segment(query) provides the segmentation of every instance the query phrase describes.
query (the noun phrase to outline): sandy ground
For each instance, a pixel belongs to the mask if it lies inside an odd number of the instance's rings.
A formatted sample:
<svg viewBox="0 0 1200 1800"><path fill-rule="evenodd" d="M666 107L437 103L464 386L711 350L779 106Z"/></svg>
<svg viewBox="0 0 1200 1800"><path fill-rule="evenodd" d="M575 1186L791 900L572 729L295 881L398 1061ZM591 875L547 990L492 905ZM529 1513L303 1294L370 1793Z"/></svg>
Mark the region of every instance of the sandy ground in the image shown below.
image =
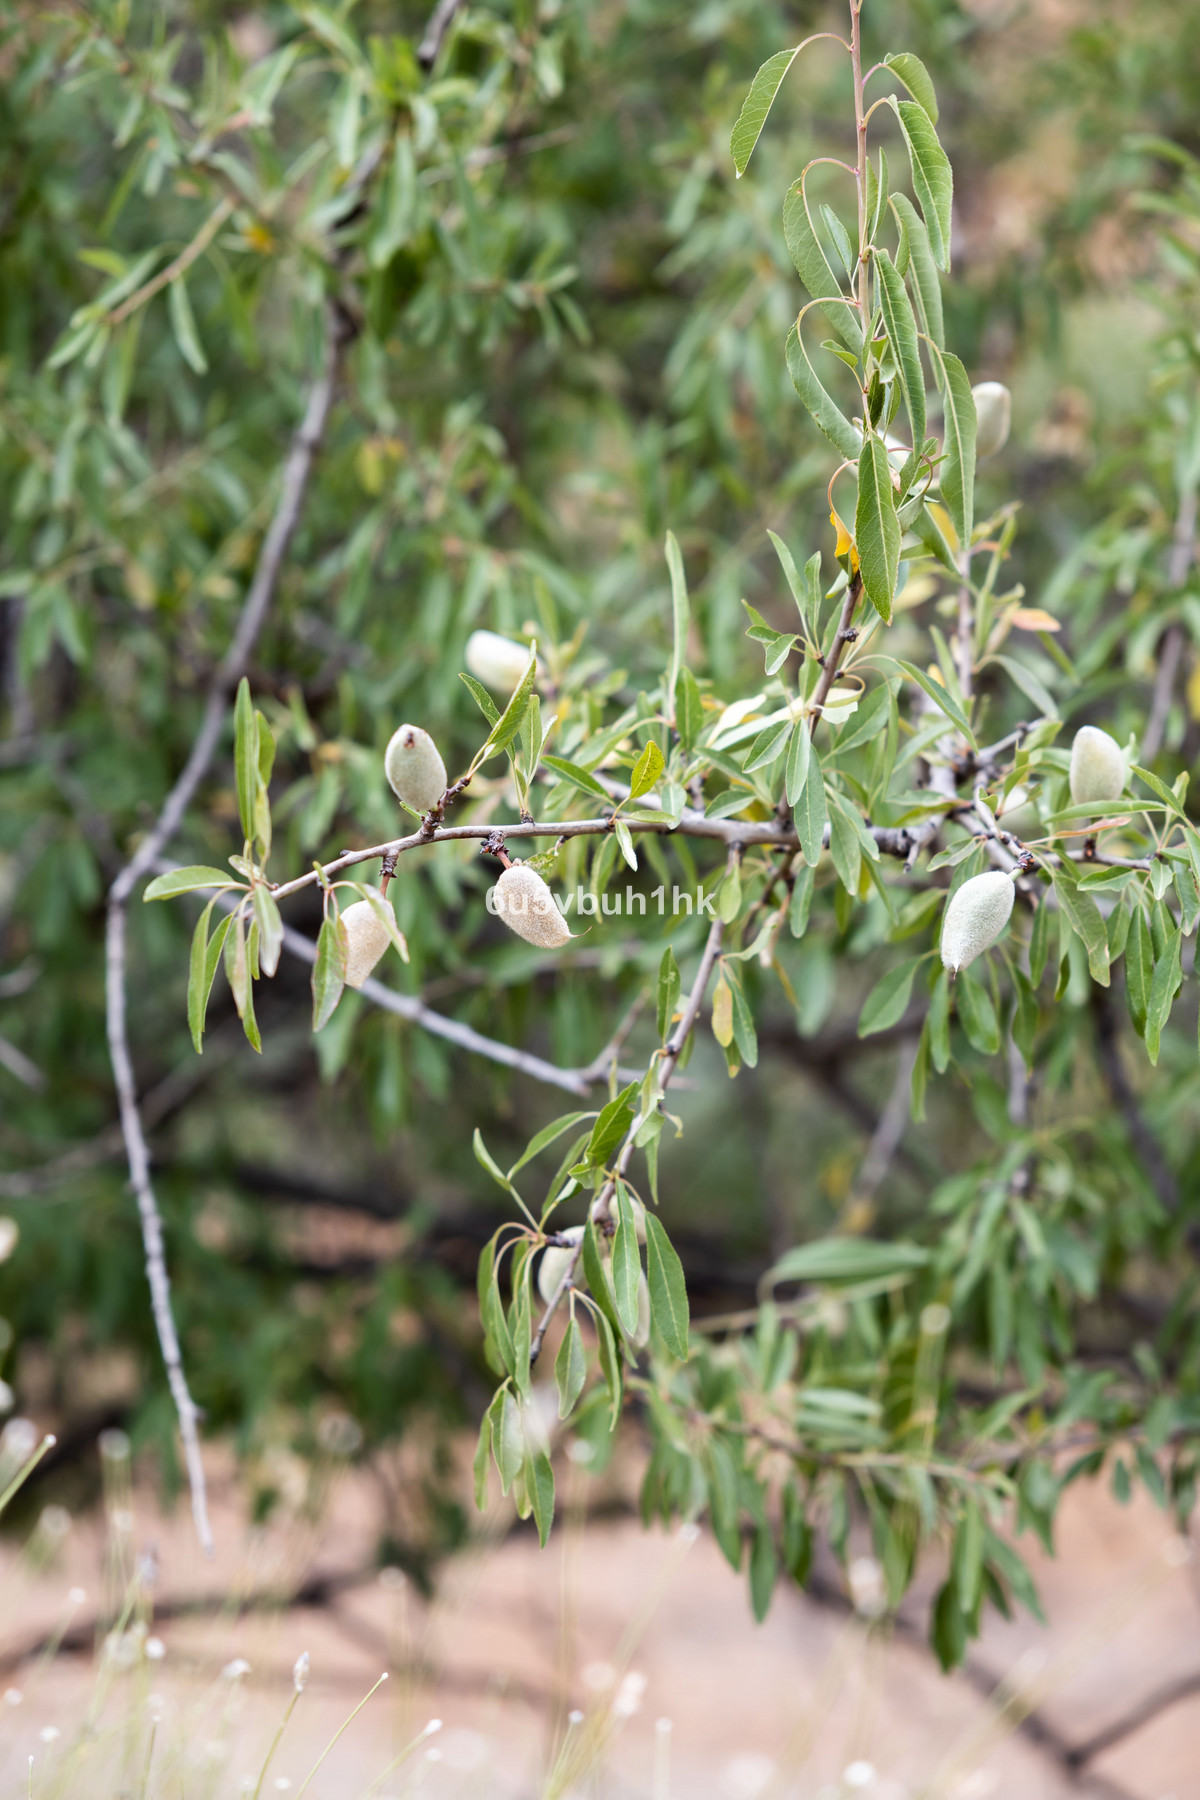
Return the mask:
<svg viewBox="0 0 1200 1800"><path fill-rule="evenodd" d="M217 1561L203 1563L184 1508L165 1518L141 1489L108 1520L50 1518L26 1547L1 1552L0 1797L27 1795L44 1796L232 1796L252 1792L291 1691L294 1659L307 1650L312 1670L260 1792L334 1800L421 1794L429 1799L780 1800L785 1796L1042 1800L1089 1793L1101 1800L1192 1800L1200 1795L1200 1609L1196 1570L1148 1500L1120 1508L1103 1489L1075 1489L1063 1503L1057 1560L1031 1553L1050 1624L993 1621L972 1653L973 1676L942 1677L915 1635L870 1633L838 1607L782 1589L762 1627L752 1622L744 1588L705 1533L644 1532L632 1519L587 1520L582 1489L547 1552L503 1515L489 1520L483 1543L449 1568L435 1604L426 1606L398 1572L373 1570L375 1487L364 1474L337 1483L319 1526L293 1521L250 1530L228 1475L216 1482ZM148 1556L157 1566L150 1657L136 1638L94 1656L97 1611L120 1596L129 1570ZM1167 1686L1194 1676L1196 1687L1080 1769L1064 1764L1062 1749L1081 1746ZM998 1720L985 1694L1005 1674L1054 1739L1049 1745ZM246 1597L323 1578L332 1586L320 1606L246 1607ZM321 1750L385 1669L390 1673L303 1788ZM387 1767L433 1717L443 1726L388 1774ZM66 1627L66 1650L30 1656L29 1645ZM150 1720L160 1717L146 1774ZM910 1624L924 1625L918 1596Z"/></svg>

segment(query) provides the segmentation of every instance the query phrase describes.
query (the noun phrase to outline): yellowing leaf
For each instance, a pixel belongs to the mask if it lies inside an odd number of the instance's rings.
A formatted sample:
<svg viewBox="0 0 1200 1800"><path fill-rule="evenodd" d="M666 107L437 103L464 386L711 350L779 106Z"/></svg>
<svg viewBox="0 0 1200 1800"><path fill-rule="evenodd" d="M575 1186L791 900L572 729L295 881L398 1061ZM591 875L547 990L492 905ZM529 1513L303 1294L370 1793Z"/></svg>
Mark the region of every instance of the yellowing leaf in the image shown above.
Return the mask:
<svg viewBox="0 0 1200 1800"><path fill-rule="evenodd" d="M717 1042L723 1047L729 1046L733 1037L733 1009L732 992L722 973L714 993L712 1011L712 1030Z"/></svg>
<svg viewBox="0 0 1200 1800"><path fill-rule="evenodd" d="M849 555L851 572L858 572L858 558L853 539L848 529L836 510L831 510L830 519L835 529L836 535L835 556L839 559Z"/></svg>
<svg viewBox="0 0 1200 1800"><path fill-rule="evenodd" d="M1022 630L1056 632L1061 630L1061 624L1051 615L1039 608L1017 607L1011 614L1011 624Z"/></svg>
<svg viewBox="0 0 1200 1800"><path fill-rule="evenodd" d="M959 546L958 534L947 511L939 502L931 501L928 505L928 510L931 516L935 521L952 550L957 550Z"/></svg>

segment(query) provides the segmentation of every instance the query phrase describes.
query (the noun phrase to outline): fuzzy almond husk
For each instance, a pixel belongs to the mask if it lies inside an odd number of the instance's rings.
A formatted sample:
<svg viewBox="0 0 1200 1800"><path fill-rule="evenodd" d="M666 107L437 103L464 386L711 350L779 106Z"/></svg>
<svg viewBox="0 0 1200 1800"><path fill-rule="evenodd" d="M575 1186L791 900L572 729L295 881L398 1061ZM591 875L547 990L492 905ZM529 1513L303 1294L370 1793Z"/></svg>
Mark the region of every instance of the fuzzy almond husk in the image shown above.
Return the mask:
<svg viewBox="0 0 1200 1800"><path fill-rule="evenodd" d="M971 389L976 411L976 451L978 457L986 457L997 453L1007 441L1011 424L1011 396L1007 387L1000 382L988 381L976 385Z"/></svg>
<svg viewBox="0 0 1200 1800"><path fill-rule="evenodd" d="M341 923L345 926L347 943L345 981L347 986L359 990L383 956L391 941L388 931L369 901L361 900L348 907L341 915Z"/></svg>
<svg viewBox="0 0 1200 1800"><path fill-rule="evenodd" d="M1126 784L1127 772L1121 749L1113 738L1102 729L1085 725L1078 730L1072 744L1069 771L1069 783L1072 802L1079 805L1090 803L1109 804L1119 798Z"/></svg>
<svg viewBox="0 0 1200 1800"><path fill-rule="evenodd" d="M999 938L1008 924L1014 904L1014 882L1008 874L998 871L989 871L969 879L952 896L945 910L941 938L942 965L956 975Z"/></svg>
<svg viewBox="0 0 1200 1800"><path fill-rule="evenodd" d="M517 686L525 672L529 659L529 652L526 646L488 630L477 630L469 636L465 649L465 660L468 671L493 691L508 696Z"/></svg>
<svg viewBox="0 0 1200 1800"><path fill-rule="evenodd" d="M403 723L392 736L385 752L384 767L390 786L401 801L420 813L426 813L440 800L448 784L447 772L442 758L432 738L421 728Z"/></svg>
<svg viewBox="0 0 1200 1800"><path fill-rule="evenodd" d="M547 885L538 872L517 861L500 875L494 890L494 910L515 933L535 946L546 949L561 947L573 937Z"/></svg>
<svg viewBox="0 0 1200 1800"><path fill-rule="evenodd" d="M576 1259L576 1248L582 1241L585 1227L581 1225L565 1227L559 1235L570 1240L570 1247L551 1245L544 1252L539 1266L537 1279L539 1293L544 1303L549 1306L570 1263ZM582 1285L582 1279L575 1285Z"/></svg>

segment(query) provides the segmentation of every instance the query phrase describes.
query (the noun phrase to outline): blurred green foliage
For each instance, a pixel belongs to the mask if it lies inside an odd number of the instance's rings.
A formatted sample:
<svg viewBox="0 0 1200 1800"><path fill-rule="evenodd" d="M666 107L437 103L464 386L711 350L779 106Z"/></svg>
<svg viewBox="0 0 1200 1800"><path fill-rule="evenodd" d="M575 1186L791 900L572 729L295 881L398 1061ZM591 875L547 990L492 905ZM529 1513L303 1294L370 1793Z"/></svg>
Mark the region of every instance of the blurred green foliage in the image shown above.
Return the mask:
<svg viewBox="0 0 1200 1800"><path fill-rule="evenodd" d="M833 45L817 46L790 78L745 179L735 183L727 138L750 77L765 56L836 19L817 6L480 2L458 15L431 73L416 60L426 12L412 5L22 4L0 26L0 611L5 689L0 765L0 1036L0 1185L22 1237L0 1280L20 1404L55 1418L69 1447L119 1418L174 1471L173 1420L157 1366L136 1216L125 1182L103 1031L103 893L185 762L211 675L233 631L332 305L352 340L303 517L248 678L276 740L274 874L404 829L381 772L383 747L402 718L433 731L453 775L479 747L479 716L457 675L473 628L533 634L560 654L560 687L596 730L660 677L672 641L664 533L675 531L688 573L693 624L686 660L724 701L763 685L742 598L782 631L795 619L766 531L836 571L826 492L832 460L787 380L782 344L802 297L779 224L779 198L809 158L849 147L850 83ZM1045 637L1021 661L1072 722L1100 719L1119 741L1145 732L1170 631L1178 658L1155 766L1168 783L1197 756L1199 599L1169 558L1197 469L1196 337L1200 17L1162 1L1081 10L873 0L864 17L869 56L910 47L934 74L956 183L955 273L944 289L947 346L1015 395L1013 440L981 473L979 513L1020 498L1011 577L1064 627L1069 683ZM1189 1506L1198 1363L1187 1211L1199 1177L1194 1002L1183 1000L1144 1100L1113 1103L1114 1027L1076 959L1039 1025L1035 1198L1009 1206L1007 1183L1030 1149L1008 1112L1009 1069L971 1040L860 1214L858 1165L893 1084L896 1042L854 1038L863 997L895 961L879 910L850 914L826 892L805 936L779 950L795 1002L743 964L765 1054L731 1086L706 1034L678 1103L688 1135L663 1134L664 1213L687 1267L694 1313L749 1306L766 1263L835 1226L983 1244L989 1275L962 1298L946 1385L970 1412L1025 1393L1022 1431L1088 1419L1128 1474L1162 1487L1155 1451L1175 1442L1174 1491ZM389 1554L424 1572L468 1523L453 1447L491 1395L472 1303L475 1257L506 1207L470 1152L475 1124L504 1167L553 1113L553 1095L349 997L314 1041L304 972L286 960L257 994L265 1055L253 1060L219 984L202 1062L190 1050L184 1008L191 901L132 914L131 1023L186 1361L209 1430L233 1434L266 1506L278 1499L273 1457L318 1448L320 1420L345 1411L381 1460L398 1441L422 1447L394 1507ZM465 844L406 859L393 894L412 960L386 979L465 1024L574 1068L594 1058L658 965L662 932L603 920L552 968L486 916L487 868ZM780 1377L770 1314L746 1340L703 1351L688 1367L688 1406L718 1414ZM817 1320L806 1375L815 1387L879 1363L898 1316L858 1303ZM224 865L238 831L231 733L176 846L186 860ZM741 1555L738 1471L714 1436L702 1488L732 1559ZM1048 1535L1063 1465L1034 1455L1019 1471L1021 1520ZM646 1505L688 1509L697 1475L658 1437ZM776 1539L751 1504L751 1588L769 1598ZM817 1522L843 1547L871 1503L840 1489ZM720 874L719 846L677 844L667 879ZM807 1521L787 1516L777 1552L803 1576ZM901 611L894 653L927 664L928 642ZM940 1649L959 1655L966 1605L942 1610ZM656 1040L643 1017L623 1053L636 1068ZM312 889L287 914L312 937L320 914ZM919 1332L892 1369L911 1401ZM583 842L564 854L564 887L587 878ZM694 920L672 935L681 964L704 935ZM511 818L496 776L479 803ZM992 717L1029 716L1009 691ZM799 1417L818 1444L829 1419Z"/></svg>

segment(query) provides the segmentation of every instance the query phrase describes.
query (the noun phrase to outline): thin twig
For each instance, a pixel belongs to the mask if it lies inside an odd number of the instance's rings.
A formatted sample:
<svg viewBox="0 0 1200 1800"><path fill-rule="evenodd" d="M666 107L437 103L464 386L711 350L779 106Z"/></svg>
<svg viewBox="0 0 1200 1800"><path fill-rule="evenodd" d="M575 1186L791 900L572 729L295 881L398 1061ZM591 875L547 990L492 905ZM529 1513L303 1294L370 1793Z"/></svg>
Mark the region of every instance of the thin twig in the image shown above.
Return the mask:
<svg viewBox="0 0 1200 1800"><path fill-rule="evenodd" d="M657 1087L659 1100L667 1088L694 1027L723 938L725 924L718 916L710 928L693 985L676 1026L670 1031L658 1071ZM610 1174L590 1210L591 1219L601 1223L607 1218L618 1180L628 1167L644 1117L639 1113L627 1132ZM548 1327L556 1309L571 1286L577 1264L582 1253L582 1242L576 1249L536 1328L531 1342L530 1361L535 1362L540 1354ZM736 864L740 852L731 848L727 864L730 869Z"/></svg>
<svg viewBox="0 0 1200 1800"><path fill-rule="evenodd" d="M177 257L108 314L105 322L111 327L120 324L170 283L185 273L206 249L222 226L231 216L235 209L234 201L227 197L219 202L195 236Z"/></svg>
<svg viewBox="0 0 1200 1800"><path fill-rule="evenodd" d="M179 1421L197 1531L206 1555L214 1551L197 1425L198 1413L187 1384L172 1308L161 1217L150 1176L149 1151L139 1110L127 1028L126 959L127 902L137 882L148 872L179 824L212 759L227 712L229 692L242 673L264 622L300 512L313 461L326 425L345 332L338 314L329 310L323 358L285 463L279 496L233 638L211 681L202 721L187 761L152 826L110 888L106 934L106 1025L109 1050L131 1178L139 1209L155 1324Z"/></svg>
<svg viewBox="0 0 1200 1800"><path fill-rule="evenodd" d="M417 59L423 69L430 70L436 61L444 39L460 7L462 0L438 0L417 50Z"/></svg>

